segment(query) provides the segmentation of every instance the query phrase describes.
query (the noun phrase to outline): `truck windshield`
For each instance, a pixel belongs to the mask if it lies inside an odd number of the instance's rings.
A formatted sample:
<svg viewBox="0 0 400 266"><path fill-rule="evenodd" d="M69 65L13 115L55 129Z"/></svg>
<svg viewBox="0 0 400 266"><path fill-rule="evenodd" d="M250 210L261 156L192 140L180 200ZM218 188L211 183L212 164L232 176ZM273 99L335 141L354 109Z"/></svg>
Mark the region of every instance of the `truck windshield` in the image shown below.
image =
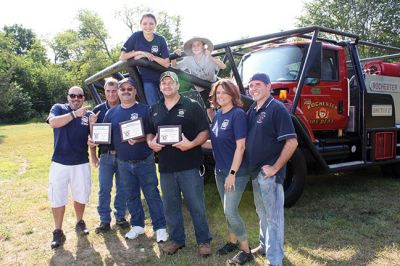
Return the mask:
<svg viewBox="0 0 400 266"><path fill-rule="evenodd" d="M284 46L268 48L264 50L245 55L243 58L239 68L239 73L241 73L242 81L246 84L251 76L255 73L263 72L268 74L272 82L293 81L298 79L299 72L304 52L304 47L292 45L290 46Z"/></svg>

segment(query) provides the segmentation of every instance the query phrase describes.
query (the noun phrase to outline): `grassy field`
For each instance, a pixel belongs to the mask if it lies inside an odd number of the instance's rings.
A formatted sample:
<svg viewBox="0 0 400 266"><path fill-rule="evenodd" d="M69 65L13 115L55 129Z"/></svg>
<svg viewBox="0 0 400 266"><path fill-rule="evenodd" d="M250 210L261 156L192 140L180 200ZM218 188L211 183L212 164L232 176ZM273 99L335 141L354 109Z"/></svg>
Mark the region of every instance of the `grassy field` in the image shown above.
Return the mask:
<svg viewBox="0 0 400 266"><path fill-rule="evenodd" d="M51 251L50 245L53 222L47 195L48 170L52 151L52 131L48 125L39 123L21 125L0 126L0 265L192 265L226 265L226 258L215 256L205 259L198 258L191 221L188 212L184 212L188 239L185 248L172 257L160 253L160 247L155 241L149 219L146 220L146 234L137 240L127 241L123 237L126 231L115 230L104 236L94 234L94 229L98 224L97 208L98 170L93 170L93 187L90 203L85 214L85 220L91 232L88 237L77 237L74 231L75 219L71 203L67 207L64 225L67 241L62 249ZM310 177L307 181L307 186L302 197L294 207L286 210L285 217L285 265L400 265L400 181L381 176L378 168L338 175ZM206 190L207 212L214 239L212 245L214 250L225 243L226 226L214 182L206 182ZM251 246L257 245L258 233L258 222L252 198L250 185L244 195L240 208L248 228ZM264 261L258 258L253 265L264 265Z"/></svg>

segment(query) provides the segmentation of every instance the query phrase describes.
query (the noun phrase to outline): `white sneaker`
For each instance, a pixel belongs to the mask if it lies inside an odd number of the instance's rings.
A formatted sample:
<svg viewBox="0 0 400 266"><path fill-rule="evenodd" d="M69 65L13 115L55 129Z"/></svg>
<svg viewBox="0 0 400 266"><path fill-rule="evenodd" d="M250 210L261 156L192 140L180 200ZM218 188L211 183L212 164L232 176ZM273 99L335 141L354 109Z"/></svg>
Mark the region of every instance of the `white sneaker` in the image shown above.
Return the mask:
<svg viewBox="0 0 400 266"><path fill-rule="evenodd" d="M168 238L168 233L167 233L165 228L161 229L158 229L156 232L156 240L158 243L161 242L166 242Z"/></svg>
<svg viewBox="0 0 400 266"><path fill-rule="evenodd" d="M144 228L139 226L133 226L129 232L127 234L126 232L125 238L128 239L132 239L130 240L136 239L139 235L144 234Z"/></svg>

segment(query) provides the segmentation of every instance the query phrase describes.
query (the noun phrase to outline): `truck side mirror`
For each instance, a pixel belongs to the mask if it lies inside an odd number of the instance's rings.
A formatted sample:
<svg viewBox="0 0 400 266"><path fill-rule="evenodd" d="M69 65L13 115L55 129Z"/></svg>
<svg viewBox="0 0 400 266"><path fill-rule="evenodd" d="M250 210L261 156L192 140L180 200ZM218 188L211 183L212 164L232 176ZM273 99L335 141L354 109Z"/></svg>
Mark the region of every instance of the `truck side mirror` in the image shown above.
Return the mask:
<svg viewBox="0 0 400 266"><path fill-rule="evenodd" d="M309 59L311 63L311 65L306 73L305 77L308 78L314 78L318 79L318 85L320 78L321 80L321 75L322 55L322 43L320 42L315 42L313 48L310 52ZM307 48L308 50L308 46L306 46Z"/></svg>

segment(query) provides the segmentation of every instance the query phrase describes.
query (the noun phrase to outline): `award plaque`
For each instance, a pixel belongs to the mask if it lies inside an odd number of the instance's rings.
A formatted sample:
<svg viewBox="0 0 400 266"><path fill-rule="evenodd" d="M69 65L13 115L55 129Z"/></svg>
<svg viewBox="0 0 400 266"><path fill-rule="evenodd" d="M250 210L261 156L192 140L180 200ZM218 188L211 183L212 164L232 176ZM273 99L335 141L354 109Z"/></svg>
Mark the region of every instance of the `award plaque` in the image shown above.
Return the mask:
<svg viewBox="0 0 400 266"><path fill-rule="evenodd" d="M181 125L165 125L163 126L159 126L158 129L158 143L161 144L165 145L174 144L179 142L182 140L181 135Z"/></svg>
<svg viewBox="0 0 400 266"><path fill-rule="evenodd" d="M94 123L92 127L92 134L91 136L93 140L96 144L110 144L111 142L111 123Z"/></svg>
<svg viewBox="0 0 400 266"><path fill-rule="evenodd" d="M122 142L126 142L130 139L138 139L144 137L143 123L141 118L139 118L134 120L130 120L123 122L119 123L120 127L121 137Z"/></svg>

